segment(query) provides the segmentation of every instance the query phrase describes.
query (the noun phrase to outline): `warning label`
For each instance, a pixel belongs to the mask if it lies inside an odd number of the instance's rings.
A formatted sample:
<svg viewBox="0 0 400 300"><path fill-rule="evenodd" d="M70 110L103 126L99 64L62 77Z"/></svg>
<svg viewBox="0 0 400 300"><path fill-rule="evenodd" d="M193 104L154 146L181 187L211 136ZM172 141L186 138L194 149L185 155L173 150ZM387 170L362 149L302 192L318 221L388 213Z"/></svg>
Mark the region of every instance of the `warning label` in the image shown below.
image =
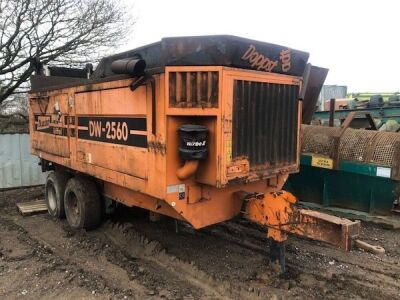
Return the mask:
<svg viewBox="0 0 400 300"><path fill-rule="evenodd" d="M316 156L312 156L312 160L311 165L315 167L330 169L333 169L333 160L329 158L322 157Z"/></svg>

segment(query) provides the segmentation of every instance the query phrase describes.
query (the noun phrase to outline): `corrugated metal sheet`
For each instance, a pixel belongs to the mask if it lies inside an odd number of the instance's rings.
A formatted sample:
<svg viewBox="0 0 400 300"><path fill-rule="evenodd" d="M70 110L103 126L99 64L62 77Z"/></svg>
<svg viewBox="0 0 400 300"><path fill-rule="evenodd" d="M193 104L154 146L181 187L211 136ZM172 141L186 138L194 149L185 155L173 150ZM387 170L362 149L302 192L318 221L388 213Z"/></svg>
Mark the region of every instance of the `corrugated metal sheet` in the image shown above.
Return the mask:
<svg viewBox="0 0 400 300"><path fill-rule="evenodd" d="M41 168L38 165L38 158L30 154L29 139L29 134L0 134L0 189L44 184L45 180L46 174L41 172Z"/></svg>
<svg viewBox="0 0 400 300"><path fill-rule="evenodd" d="M323 104L325 100L328 100L332 98L338 99L345 98L347 94L347 86L331 85L324 85L321 90L319 98L319 104L320 110L323 110Z"/></svg>

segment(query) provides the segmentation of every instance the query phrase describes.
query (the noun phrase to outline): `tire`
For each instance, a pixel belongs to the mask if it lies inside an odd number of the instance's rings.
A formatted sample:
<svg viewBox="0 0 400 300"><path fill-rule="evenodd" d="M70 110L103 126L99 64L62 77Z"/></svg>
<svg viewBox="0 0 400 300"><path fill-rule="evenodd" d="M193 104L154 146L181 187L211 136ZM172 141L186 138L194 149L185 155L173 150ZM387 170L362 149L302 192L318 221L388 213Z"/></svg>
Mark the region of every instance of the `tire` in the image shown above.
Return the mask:
<svg viewBox="0 0 400 300"><path fill-rule="evenodd" d="M59 218L65 218L64 201L64 197L65 189L68 178L67 174L60 171L51 171L48 175L46 180L45 187L45 199L48 211L51 216Z"/></svg>
<svg viewBox="0 0 400 300"><path fill-rule="evenodd" d="M65 212L68 223L72 229L82 229L91 230L96 228L101 224L102 216L102 202L98 190L94 181L89 178L81 177L75 177L68 180L64 195L64 202Z"/></svg>

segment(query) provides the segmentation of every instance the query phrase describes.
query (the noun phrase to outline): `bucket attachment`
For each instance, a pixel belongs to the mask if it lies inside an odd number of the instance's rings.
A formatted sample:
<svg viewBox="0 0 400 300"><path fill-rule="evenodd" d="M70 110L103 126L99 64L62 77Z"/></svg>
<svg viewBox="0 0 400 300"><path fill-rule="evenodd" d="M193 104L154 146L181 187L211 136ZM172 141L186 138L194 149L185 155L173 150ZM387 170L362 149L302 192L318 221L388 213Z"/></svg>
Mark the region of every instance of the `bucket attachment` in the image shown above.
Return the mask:
<svg viewBox="0 0 400 300"><path fill-rule="evenodd" d="M296 199L290 192L283 191L261 194L251 194L244 192L237 192L235 195L243 200L243 216L251 221L268 227L268 236L273 242L271 257L273 261L279 263L282 272L285 268L284 263L284 242L287 238L288 233L294 234L331 244L345 251L350 251L352 239L358 236L360 228L360 222L337 217L311 210L301 209L295 206Z"/></svg>

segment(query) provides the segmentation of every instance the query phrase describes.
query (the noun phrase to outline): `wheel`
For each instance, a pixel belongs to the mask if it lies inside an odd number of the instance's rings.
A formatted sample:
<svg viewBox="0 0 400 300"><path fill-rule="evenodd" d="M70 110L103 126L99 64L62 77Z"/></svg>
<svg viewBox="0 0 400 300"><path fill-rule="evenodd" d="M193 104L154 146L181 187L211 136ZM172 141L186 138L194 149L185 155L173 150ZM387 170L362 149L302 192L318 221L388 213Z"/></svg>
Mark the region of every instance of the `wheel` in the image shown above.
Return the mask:
<svg viewBox="0 0 400 300"><path fill-rule="evenodd" d="M89 230L97 228L100 225L102 217L102 205L99 193L95 184L94 181L89 178L81 177L75 177L68 180L65 190L64 197L64 204L67 221L71 228L76 229L84 229Z"/></svg>
<svg viewBox="0 0 400 300"><path fill-rule="evenodd" d="M51 216L59 218L65 218L64 203L64 194L66 185L68 178L67 174L59 171L51 171L48 175L46 180L45 187L45 199L48 211Z"/></svg>

